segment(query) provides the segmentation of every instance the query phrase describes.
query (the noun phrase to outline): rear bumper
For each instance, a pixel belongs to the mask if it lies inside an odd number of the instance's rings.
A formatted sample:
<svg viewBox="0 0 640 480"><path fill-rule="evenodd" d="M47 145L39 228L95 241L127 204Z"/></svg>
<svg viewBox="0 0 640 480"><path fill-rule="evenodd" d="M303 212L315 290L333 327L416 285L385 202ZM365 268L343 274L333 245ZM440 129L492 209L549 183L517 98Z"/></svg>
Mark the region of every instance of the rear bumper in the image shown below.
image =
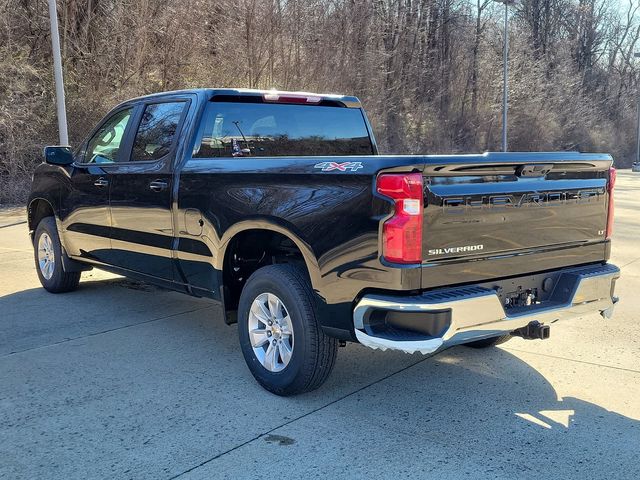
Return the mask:
<svg viewBox="0 0 640 480"><path fill-rule="evenodd" d="M489 282L476 285L433 290L420 295L400 297L391 295L372 294L366 295L359 301L354 310L354 326L356 338L364 345L376 349L390 349L427 354L435 352L451 346L510 333L535 321L547 325L556 321L597 312L608 318L617 300L614 296L615 282L620 275L620 270L612 264L600 264L583 267L564 269L542 275L552 275L553 287L546 300L530 306L505 309L497 289ZM409 318L415 328L389 326L386 322L390 315ZM515 281L526 281L528 277L521 277Z"/></svg>

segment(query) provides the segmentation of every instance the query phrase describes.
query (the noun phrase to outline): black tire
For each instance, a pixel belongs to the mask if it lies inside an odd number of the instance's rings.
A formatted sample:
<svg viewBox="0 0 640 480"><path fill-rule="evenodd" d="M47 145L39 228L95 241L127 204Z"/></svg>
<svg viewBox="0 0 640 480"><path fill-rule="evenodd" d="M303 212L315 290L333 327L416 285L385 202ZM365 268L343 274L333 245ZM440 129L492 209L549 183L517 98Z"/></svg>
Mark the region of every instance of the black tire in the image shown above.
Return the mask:
<svg viewBox="0 0 640 480"><path fill-rule="evenodd" d="M318 320L309 279L304 268L291 264L269 265L259 269L250 276L241 293L238 312L238 330L240 345L246 362L255 379L267 390L278 395L285 396L297 394L314 390L324 383L333 369L337 354L337 340L326 335L320 326ZM258 296L265 293L276 295L283 303L291 319L294 340L291 358L283 370L276 372L269 371L257 358L249 339L249 314L251 306Z"/></svg>
<svg viewBox="0 0 640 480"><path fill-rule="evenodd" d="M502 344L506 342L513 337L509 334L505 335L475 341L464 344L464 346L479 349L483 348L487 348Z"/></svg>
<svg viewBox="0 0 640 480"><path fill-rule="evenodd" d="M57 230L55 218L50 216L42 219L37 226L34 236L34 255L36 270L40 281L43 287L48 291L52 293L61 293L73 291L78 287L81 272L65 272L63 268L62 253L62 249ZM53 253L53 271L50 278L46 278L40 267L38 257L38 249L40 238L43 234L47 234L51 241Z"/></svg>

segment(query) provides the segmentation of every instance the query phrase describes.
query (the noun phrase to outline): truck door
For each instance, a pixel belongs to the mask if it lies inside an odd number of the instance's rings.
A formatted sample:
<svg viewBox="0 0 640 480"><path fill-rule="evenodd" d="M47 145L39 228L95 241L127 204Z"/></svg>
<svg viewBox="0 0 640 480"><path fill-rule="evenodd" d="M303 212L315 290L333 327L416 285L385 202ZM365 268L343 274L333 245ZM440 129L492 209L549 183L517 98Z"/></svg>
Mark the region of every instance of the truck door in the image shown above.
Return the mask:
<svg viewBox="0 0 640 480"><path fill-rule="evenodd" d="M172 249L174 237L172 210L172 197L173 171L177 140L189 103L188 98L170 97L159 100L150 99L141 105L135 123L137 127L132 134L128 160L110 168L110 204L112 224L111 233L111 263L117 266L165 280L173 281L172 260Z"/></svg>
<svg viewBox="0 0 640 480"><path fill-rule="evenodd" d="M68 195L62 199L61 212L61 219L66 250L69 255L83 257L109 263L110 246L109 181L108 167L122 159L124 140L134 114L134 108L130 106L118 110L107 117L83 146L77 155L69 177Z"/></svg>

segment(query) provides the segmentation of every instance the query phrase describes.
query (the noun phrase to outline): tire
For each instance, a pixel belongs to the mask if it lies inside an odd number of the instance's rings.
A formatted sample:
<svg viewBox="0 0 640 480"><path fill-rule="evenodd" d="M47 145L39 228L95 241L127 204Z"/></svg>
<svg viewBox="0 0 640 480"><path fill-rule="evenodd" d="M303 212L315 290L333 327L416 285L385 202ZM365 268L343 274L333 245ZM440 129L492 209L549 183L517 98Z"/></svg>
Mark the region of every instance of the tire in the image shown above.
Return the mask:
<svg viewBox="0 0 640 480"><path fill-rule="evenodd" d="M45 289L52 293L61 293L73 291L78 287L81 272L65 272L63 268L62 257L62 248L60 242L54 217L49 216L42 219L37 226L34 237L34 256L36 269L40 282Z"/></svg>
<svg viewBox="0 0 640 480"><path fill-rule="evenodd" d="M337 354L337 340L326 336L319 324L310 282L304 269L292 264L281 264L262 267L250 276L241 293L238 311L238 332L241 349L248 367L256 380L267 390L277 395L286 396L298 394L316 389L324 383L333 369ZM279 309L277 300L281 305Z"/></svg>
<svg viewBox="0 0 640 480"><path fill-rule="evenodd" d="M505 343L513 337L509 334L501 336L495 337L479 340L463 344L465 346L478 349L491 347L499 345Z"/></svg>

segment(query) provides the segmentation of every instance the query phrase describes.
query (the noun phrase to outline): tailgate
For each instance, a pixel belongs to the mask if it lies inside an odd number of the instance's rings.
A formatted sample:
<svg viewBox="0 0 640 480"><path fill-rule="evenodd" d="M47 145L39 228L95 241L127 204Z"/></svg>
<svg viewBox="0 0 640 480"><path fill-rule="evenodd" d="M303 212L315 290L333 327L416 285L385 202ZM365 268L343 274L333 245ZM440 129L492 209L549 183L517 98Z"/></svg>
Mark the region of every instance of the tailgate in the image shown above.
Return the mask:
<svg viewBox="0 0 640 480"><path fill-rule="evenodd" d="M607 181L612 159L607 155L568 153L492 153L484 155L429 157L424 169L425 201L423 239L423 266L428 267L501 259L499 269L471 267L457 268L462 273L477 272L466 281L476 281L486 277L504 277L543 269L549 265L523 265L529 254L531 260L542 254L551 259L558 251L572 249L570 263L576 264L594 260L593 244L604 245L608 202ZM588 246L592 248L582 260L577 249ZM427 288L432 281L426 281L423 273L423 288ZM597 250L604 261L605 247ZM519 257L518 261L503 261L508 257ZM449 276L456 268L448 268Z"/></svg>

